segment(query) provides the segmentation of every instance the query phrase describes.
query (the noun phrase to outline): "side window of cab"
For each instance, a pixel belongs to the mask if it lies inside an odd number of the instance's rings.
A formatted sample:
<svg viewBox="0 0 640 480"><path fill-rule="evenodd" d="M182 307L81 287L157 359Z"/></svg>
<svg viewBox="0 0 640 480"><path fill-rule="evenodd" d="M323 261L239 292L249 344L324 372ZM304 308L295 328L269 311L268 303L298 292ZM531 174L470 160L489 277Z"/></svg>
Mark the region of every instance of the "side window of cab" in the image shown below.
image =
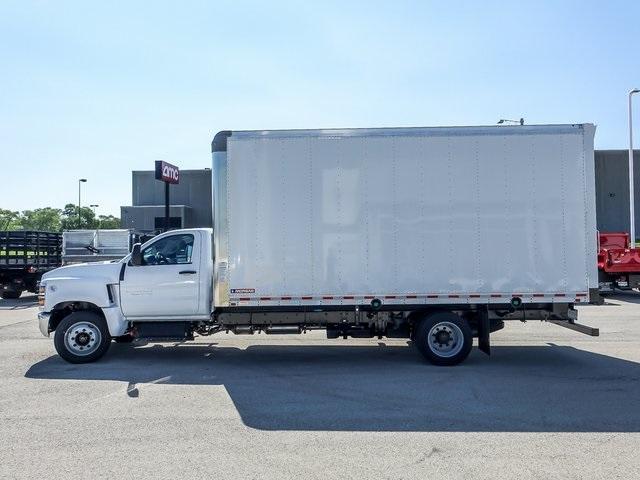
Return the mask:
<svg viewBox="0 0 640 480"><path fill-rule="evenodd" d="M142 265L160 265L183 264L188 264L192 263L192 257L194 238L193 234L177 234L165 237L151 244L142 251Z"/></svg>

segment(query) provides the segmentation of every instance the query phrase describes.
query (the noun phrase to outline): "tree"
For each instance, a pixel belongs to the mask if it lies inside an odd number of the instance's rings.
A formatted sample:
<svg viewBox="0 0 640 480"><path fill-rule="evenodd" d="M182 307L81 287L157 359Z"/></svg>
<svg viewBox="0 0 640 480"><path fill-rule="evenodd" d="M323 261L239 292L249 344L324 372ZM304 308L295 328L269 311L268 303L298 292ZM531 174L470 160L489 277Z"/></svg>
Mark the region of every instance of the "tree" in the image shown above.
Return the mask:
<svg viewBox="0 0 640 480"><path fill-rule="evenodd" d="M15 230L20 228L20 224L19 222L20 216L19 212L7 210L0 208L0 231L5 230Z"/></svg>
<svg viewBox="0 0 640 480"><path fill-rule="evenodd" d="M120 219L112 215L99 215L98 220L99 228L104 229L117 229L121 228L121 224Z"/></svg>
<svg viewBox="0 0 640 480"><path fill-rule="evenodd" d="M81 229L120 229L120 219L111 215L101 215L97 219L93 210L88 207L82 207L80 213L80 222L78 218L78 207L73 204L66 204L64 209L60 209L48 207L26 210L21 213L0 208L0 231L7 230L33 230L57 232L62 230Z"/></svg>
<svg viewBox="0 0 640 480"><path fill-rule="evenodd" d="M23 211L20 220L20 226L25 230L34 230L55 232L61 230L61 215L62 211L58 209L47 207L33 210L27 210Z"/></svg>
<svg viewBox="0 0 640 480"><path fill-rule="evenodd" d="M78 218L78 207L74 204L66 204L64 209L62 212L62 216L61 225L63 230L80 229L91 229L98 228L98 222L92 209L88 207L81 207L80 212L80 218Z"/></svg>

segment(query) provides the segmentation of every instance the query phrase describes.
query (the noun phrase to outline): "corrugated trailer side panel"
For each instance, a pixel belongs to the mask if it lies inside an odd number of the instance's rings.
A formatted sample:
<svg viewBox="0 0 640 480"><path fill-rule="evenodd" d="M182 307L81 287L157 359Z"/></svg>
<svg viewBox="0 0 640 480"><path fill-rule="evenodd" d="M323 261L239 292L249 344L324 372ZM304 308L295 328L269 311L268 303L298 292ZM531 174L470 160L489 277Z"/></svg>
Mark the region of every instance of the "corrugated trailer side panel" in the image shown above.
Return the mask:
<svg viewBox="0 0 640 480"><path fill-rule="evenodd" d="M226 153L214 153L214 188L216 199L216 305L288 305L369 303L373 295L389 303L505 302L516 293L526 301L586 302L589 289L597 287L593 150L593 127L589 125L489 127L308 131L233 132L228 139Z"/></svg>

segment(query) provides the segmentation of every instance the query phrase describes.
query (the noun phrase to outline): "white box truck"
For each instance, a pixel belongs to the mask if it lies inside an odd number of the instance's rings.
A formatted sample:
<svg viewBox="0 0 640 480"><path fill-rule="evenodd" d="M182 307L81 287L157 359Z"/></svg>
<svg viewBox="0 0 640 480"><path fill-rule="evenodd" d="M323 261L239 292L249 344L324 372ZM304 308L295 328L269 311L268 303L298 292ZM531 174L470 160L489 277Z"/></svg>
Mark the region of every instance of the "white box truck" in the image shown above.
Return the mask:
<svg viewBox="0 0 640 480"><path fill-rule="evenodd" d="M598 330L578 324L574 305L594 301L597 290L593 124L498 127L461 127L219 132L212 141L214 228L167 231L142 245L134 245L132 253L119 262L64 267L46 274L42 280L40 328L45 336L55 331L54 344L60 356L71 362L91 362L104 354L112 339L123 343L137 338L182 340L218 332L283 334L325 328L328 337L406 337L433 364L454 365L466 359L477 336L479 348L489 354L489 334L503 327L505 320L545 320L595 336Z"/></svg>

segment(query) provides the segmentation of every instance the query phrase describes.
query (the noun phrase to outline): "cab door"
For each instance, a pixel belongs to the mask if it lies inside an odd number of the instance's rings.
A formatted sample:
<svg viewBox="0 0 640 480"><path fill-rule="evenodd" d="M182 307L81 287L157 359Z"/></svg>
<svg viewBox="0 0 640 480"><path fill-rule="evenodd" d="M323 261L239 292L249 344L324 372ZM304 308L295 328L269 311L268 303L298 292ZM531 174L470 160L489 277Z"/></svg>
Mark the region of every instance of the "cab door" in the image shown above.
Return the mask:
<svg viewBox="0 0 640 480"><path fill-rule="evenodd" d="M200 237L191 233L176 233L160 237L142 250L142 265L127 264L120 285L121 308L126 318L147 317L165 317L178 318L197 314L199 299L199 278L198 271L200 250Z"/></svg>

